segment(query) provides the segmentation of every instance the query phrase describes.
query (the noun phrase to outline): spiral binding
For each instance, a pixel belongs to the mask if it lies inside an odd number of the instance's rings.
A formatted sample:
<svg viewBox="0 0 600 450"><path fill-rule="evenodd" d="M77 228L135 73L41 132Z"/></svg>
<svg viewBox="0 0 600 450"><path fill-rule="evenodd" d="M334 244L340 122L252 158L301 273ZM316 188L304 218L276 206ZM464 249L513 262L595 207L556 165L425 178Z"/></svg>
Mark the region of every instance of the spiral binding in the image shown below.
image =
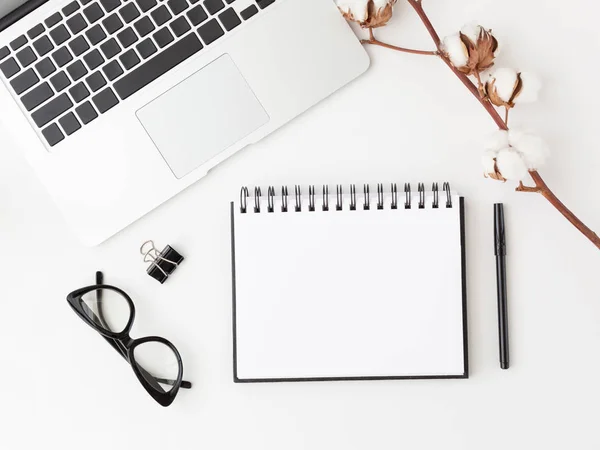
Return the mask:
<svg viewBox="0 0 600 450"><path fill-rule="evenodd" d="M272 185L267 188L267 213L275 213L275 202L276 190ZM294 204L293 211L301 212L303 207L301 185L294 185ZM240 193L240 212L245 214L248 210L248 199L251 193L247 187L242 187ZM336 185L335 211L340 211L344 210L344 191L342 185ZM382 211L385 207L385 187L380 182L377 186L377 198L376 209ZM316 211L316 188L312 184L308 189L308 212ZM281 212L289 212L289 193L287 185L281 187ZM419 196L419 201L416 207L423 210L426 206L426 192L424 183L418 183L417 191ZM413 205L412 192L410 183L404 183L404 190L405 197L404 209L412 209ZM330 211L329 185L323 185L322 192L322 202L321 207L322 211ZM363 210L371 210L370 184L363 184ZM255 187L254 192L254 203L252 210L256 213L261 213L261 202L262 192L260 187ZM398 209L398 186L393 182L390 187L391 199L390 209ZM438 183L433 183L432 188L433 198L431 207L437 210L440 206L440 192ZM453 208L451 191L449 182L443 182L442 190L446 197L445 208ZM355 211L358 205L356 185L352 184L350 188L350 199L349 210Z"/></svg>

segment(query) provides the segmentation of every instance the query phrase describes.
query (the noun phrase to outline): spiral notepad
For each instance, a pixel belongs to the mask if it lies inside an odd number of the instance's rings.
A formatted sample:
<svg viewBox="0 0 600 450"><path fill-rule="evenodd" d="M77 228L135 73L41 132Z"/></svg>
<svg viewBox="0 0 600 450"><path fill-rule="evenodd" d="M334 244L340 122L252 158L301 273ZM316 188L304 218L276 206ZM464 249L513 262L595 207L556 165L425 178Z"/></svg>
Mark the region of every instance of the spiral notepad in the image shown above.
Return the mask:
<svg viewBox="0 0 600 450"><path fill-rule="evenodd" d="M323 186L242 189L239 200L231 203L233 302L234 381L240 382L349 380L354 379L468 378L466 306L464 199L451 191L449 184L444 183L441 190L435 183L430 191L421 183L414 191L408 183L400 190L397 185Z"/></svg>

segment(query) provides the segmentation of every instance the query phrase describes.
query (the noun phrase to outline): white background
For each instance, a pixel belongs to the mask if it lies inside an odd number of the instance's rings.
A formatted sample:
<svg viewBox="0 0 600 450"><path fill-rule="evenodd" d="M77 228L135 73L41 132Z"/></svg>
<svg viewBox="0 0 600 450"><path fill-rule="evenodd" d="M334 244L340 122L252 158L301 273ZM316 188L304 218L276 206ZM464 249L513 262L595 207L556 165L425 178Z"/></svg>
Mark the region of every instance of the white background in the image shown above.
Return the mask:
<svg viewBox="0 0 600 450"><path fill-rule="evenodd" d="M372 69L362 78L262 142L236 155L200 182L102 246L84 249L66 229L61 217L21 156L16 143L0 140L0 227L1 371L0 447L7 449L198 449L414 449L599 448L600 436L597 432L600 370L600 253L538 195L513 193L513 186L483 179L480 164L481 140L495 128L489 117L441 62L432 57L399 54L371 47ZM469 380L240 385L232 384L231 339L229 200L237 198L240 185L428 181L448 179L467 199L468 281L471 375ZM540 73L546 81L542 102L515 110L511 122L538 130L552 144L553 156L541 173L560 198L596 230L600 230L597 185L600 163L597 115L600 36L596 25L600 7L586 0L559 1L425 0L426 9L442 35L456 31L463 23L476 19L495 30L504 47L501 62ZM96 269L105 270L107 281L129 291L138 308L134 336L157 334L171 339L183 354L186 377L195 383L191 391L182 391L171 408L161 409L140 387L129 367L106 343L76 317L65 302L66 293L92 282ZM492 203L506 202L512 368L506 372L498 368L494 261L492 243ZM164 287L147 277L137 247L150 237L160 245L172 244L187 260ZM432 49L431 42L412 11L400 0L392 24L378 35L400 45Z"/></svg>

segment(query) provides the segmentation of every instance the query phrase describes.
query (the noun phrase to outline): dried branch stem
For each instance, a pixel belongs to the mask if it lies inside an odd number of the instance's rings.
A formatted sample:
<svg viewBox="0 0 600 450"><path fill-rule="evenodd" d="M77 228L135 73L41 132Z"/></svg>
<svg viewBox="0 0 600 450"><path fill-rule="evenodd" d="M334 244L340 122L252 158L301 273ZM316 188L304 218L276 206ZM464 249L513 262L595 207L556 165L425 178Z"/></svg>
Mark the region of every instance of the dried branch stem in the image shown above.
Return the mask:
<svg viewBox="0 0 600 450"><path fill-rule="evenodd" d="M435 44L437 51L425 51L409 49L398 47L381 42L374 38L373 29L369 29L370 39L361 41L365 44L376 45L400 52L427 55L436 55L445 63L486 110L500 130L508 130L508 109L507 109L504 121L488 98L482 96L478 88L467 75L456 69L441 50L441 40L423 8L421 0L407 0L420 18ZM533 170L529 173L536 187L527 187L521 182L516 190L520 192L528 192L539 193L600 250L600 237L588 227L560 201L547 185L537 171Z"/></svg>
<svg viewBox="0 0 600 450"><path fill-rule="evenodd" d="M374 33L373 28L369 28L369 36L370 36L368 40L361 40L361 44L368 44L380 46L386 48L397 51L402 52L421 55L437 56L439 52L435 51L427 51L412 49L401 47L396 46L384 43L378 40L374 37Z"/></svg>

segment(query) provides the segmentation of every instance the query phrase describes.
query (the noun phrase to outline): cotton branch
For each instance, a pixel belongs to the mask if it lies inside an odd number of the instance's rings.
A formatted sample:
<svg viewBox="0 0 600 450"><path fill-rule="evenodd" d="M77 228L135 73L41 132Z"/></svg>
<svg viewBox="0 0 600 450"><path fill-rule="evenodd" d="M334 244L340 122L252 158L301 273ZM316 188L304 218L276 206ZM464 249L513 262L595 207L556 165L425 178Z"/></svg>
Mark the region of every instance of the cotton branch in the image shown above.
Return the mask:
<svg viewBox="0 0 600 450"><path fill-rule="evenodd" d="M422 4L422 0L407 0L419 17L432 39L437 51L430 51L416 50L396 46L381 42L374 37L373 26L362 26L369 29L370 39L360 41L364 44L376 45L396 51L422 55L438 56L450 69L485 109L500 130L508 130L508 108L507 106L504 120L486 95L482 95L483 85L479 76L480 70L474 70L473 74L479 82L479 87L474 84L467 74L457 69L442 48L442 41L424 10ZM521 181L515 190L523 192L539 193L545 198L572 224L600 250L600 238L564 205L549 188L540 175L537 170L530 170L529 174L536 186L527 188ZM388 16L382 18L387 21L391 15L391 3L386 11Z"/></svg>

